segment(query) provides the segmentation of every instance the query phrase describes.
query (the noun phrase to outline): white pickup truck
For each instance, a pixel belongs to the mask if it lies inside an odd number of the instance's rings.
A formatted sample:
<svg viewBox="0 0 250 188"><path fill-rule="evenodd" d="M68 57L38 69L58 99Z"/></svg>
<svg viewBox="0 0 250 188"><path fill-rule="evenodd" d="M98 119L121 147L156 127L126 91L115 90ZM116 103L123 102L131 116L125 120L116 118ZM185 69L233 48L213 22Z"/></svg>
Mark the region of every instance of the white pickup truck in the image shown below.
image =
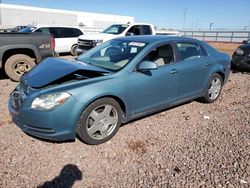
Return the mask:
<svg viewBox="0 0 250 188"><path fill-rule="evenodd" d="M154 35L157 33L156 32L153 25L152 24L142 23L129 23L125 24L115 24L110 26L100 33L96 34L88 35L80 35L78 38L78 44L77 42L78 47L76 51L77 51L78 56L79 55L99 44L108 40L124 36L144 35Z"/></svg>

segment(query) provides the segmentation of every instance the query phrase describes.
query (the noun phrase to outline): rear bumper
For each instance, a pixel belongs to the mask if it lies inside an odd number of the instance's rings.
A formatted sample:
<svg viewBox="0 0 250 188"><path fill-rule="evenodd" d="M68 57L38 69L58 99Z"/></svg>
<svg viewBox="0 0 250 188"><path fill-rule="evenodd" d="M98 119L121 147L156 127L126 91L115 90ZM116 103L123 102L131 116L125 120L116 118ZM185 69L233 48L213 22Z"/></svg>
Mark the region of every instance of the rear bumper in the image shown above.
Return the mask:
<svg viewBox="0 0 250 188"><path fill-rule="evenodd" d="M41 51L40 54L41 56L37 59L37 63L38 63L44 59L50 57L56 57L56 52L51 50L47 51Z"/></svg>

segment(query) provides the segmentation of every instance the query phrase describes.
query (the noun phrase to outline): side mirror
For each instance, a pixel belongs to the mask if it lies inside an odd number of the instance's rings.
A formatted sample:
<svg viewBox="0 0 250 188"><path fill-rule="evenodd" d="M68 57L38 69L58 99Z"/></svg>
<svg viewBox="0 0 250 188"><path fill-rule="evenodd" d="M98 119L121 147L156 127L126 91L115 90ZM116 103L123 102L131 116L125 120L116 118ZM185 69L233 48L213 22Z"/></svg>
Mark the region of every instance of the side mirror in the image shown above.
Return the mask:
<svg viewBox="0 0 250 188"><path fill-rule="evenodd" d="M158 69L158 67L156 63L152 61L143 61L139 66L137 70L140 71L145 71Z"/></svg>
<svg viewBox="0 0 250 188"><path fill-rule="evenodd" d="M134 33L130 32L128 32L127 31L126 36L134 36Z"/></svg>

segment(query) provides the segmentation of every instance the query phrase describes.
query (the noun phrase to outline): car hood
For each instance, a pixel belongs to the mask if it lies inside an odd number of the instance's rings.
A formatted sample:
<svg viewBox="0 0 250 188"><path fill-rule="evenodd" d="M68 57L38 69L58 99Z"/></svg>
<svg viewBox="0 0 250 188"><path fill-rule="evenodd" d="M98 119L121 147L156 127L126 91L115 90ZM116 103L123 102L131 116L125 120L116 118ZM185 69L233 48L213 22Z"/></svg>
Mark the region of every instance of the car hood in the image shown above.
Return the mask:
<svg viewBox="0 0 250 188"><path fill-rule="evenodd" d="M84 40L102 40L104 41L115 38L116 37L117 37L116 35L103 33L97 33L99 34L84 35L79 36L79 39Z"/></svg>
<svg viewBox="0 0 250 188"><path fill-rule="evenodd" d="M59 80L62 80L59 82L67 81L71 78L72 80L73 76L69 76L75 73L76 74L82 76L86 75L85 79L91 77L95 77L100 76L106 73L111 73L111 72L105 69L94 66L80 61L72 60L67 60L56 58L47 58L42 62L35 67L33 69L23 76L22 80L26 80L26 84L34 88L40 88L46 86Z"/></svg>

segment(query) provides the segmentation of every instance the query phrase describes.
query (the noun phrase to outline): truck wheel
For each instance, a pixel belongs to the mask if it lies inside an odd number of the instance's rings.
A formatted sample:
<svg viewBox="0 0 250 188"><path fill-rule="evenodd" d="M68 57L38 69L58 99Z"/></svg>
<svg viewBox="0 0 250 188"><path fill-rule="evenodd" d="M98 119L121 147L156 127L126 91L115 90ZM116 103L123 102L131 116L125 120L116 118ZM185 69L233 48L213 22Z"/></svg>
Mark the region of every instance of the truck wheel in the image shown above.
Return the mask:
<svg viewBox="0 0 250 188"><path fill-rule="evenodd" d="M9 77L11 79L14 81L19 81L20 77L25 73L32 69L36 64L32 58L26 55L20 54L16 54L18 55L14 55L8 58L5 64L5 71L6 73Z"/></svg>
<svg viewBox="0 0 250 188"><path fill-rule="evenodd" d="M71 48L71 52L70 50L72 56L77 56L78 54L77 53L77 49L78 45L74 44Z"/></svg>

